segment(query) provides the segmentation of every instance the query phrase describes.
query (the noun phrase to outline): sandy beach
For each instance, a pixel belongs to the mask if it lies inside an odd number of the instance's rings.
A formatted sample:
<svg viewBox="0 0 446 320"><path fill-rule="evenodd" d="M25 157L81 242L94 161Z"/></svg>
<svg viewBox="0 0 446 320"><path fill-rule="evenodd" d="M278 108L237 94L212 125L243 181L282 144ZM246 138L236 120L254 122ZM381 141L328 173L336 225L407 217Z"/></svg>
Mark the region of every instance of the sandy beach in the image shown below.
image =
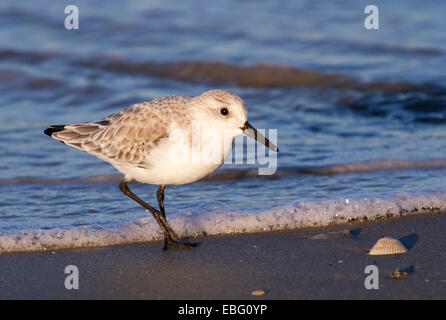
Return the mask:
<svg viewBox="0 0 446 320"><path fill-rule="evenodd" d="M446 241L442 229L446 221L446 214L425 214L417 216L379 220L375 222L353 223L335 226L302 229L290 231L197 238L200 246L190 251L175 250L162 252L162 242L156 242L110 247L27 253L5 254L0 255L0 299L243 299L446 299L445 251ZM410 251L404 254L388 256L370 256L367 252L379 237L388 236L400 239ZM76 265L79 270L79 290L67 290L64 286L65 277L64 270L67 265ZM379 289L365 290L364 281L367 275L363 272L367 265L376 265L379 270ZM394 279L390 276L395 269L405 270L408 274L406 278ZM250 295L253 290L262 290L266 293L261 296ZM350 230L352 237L343 236L343 230Z"/></svg>

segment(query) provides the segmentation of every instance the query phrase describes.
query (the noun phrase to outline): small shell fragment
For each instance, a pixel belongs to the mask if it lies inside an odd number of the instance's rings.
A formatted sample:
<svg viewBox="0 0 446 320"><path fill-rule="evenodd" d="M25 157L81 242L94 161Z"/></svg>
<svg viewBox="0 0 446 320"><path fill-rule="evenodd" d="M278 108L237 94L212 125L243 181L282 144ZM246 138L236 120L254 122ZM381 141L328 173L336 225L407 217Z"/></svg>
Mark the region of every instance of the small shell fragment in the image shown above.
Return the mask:
<svg viewBox="0 0 446 320"><path fill-rule="evenodd" d="M369 252L369 255L385 255L396 254L405 253L408 251L407 250L403 244L398 240L390 237L384 237L380 239L379 239Z"/></svg>
<svg viewBox="0 0 446 320"><path fill-rule="evenodd" d="M264 290L254 290L256 291L252 291L251 294L251 295L256 296L262 296L266 293L265 292Z"/></svg>
<svg viewBox="0 0 446 320"><path fill-rule="evenodd" d="M396 269L392 274L392 278L397 279L406 278L408 275L409 274L405 271L400 269Z"/></svg>

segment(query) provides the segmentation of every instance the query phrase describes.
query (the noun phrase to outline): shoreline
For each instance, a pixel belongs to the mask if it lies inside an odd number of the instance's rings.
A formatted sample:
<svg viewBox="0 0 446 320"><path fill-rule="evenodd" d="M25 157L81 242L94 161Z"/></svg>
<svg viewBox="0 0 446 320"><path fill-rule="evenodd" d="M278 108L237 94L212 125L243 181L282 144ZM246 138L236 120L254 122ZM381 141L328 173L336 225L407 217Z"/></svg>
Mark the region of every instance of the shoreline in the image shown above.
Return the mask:
<svg viewBox="0 0 446 320"><path fill-rule="evenodd" d="M105 247L70 249L42 252L6 253L0 255L0 299L231 299L446 299L446 262L445 255L446 241L442 228L446 222L446 213L431 213L365 222L348 223L322 227L311 227L295 230L202 237L190 239L201 243L196 249L162 251L162 242L151 242ZM400 239L410 250L404 254L385 256L369 256L366 250L384 235ZM379 290L368 290L364 288L365 267L372 264L379 268ZM64 272L66 265L76 265L79 270L79 290L67 290L63 284L67 276ZM392 272L397 268L408 270L408 277L401 279L391 279ZM258 296L250 295L253 290L264 290L266 295ZM354 237L346 237L341 234L348 228Z"/></svg>
<svg viewBox="0 0 446 320"><path fill-rule="evenodd" d="M183 211L175 216L169 218L169 223L180 237L221 236L231 236L239 234L305 230L310 228L339 225L343 225L349 222L371 221L377 221L388 218L446 212L446 191L423 193L408 196L403 194L378 198L355 198L339 200L326 200L311 202L298 202L290 203L280 206L268 207L261 210L256 209L248 212L244 211L219 210L204 212ZM41 252L64 249L88 248L141 243L161 240L162 236L158 225L152 217L146 215L135 220L125 221L116 224L99 226L91 225L64 227L59 227L52 229L30 229L0 232L0 253Z"/></svg>

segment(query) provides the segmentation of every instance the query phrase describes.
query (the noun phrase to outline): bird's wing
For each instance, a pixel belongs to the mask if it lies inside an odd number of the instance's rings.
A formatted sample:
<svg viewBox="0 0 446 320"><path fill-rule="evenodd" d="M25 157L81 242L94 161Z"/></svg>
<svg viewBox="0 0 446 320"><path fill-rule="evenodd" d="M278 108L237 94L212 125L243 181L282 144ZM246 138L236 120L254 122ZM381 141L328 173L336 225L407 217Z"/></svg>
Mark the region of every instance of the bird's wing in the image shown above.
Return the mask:
<svg viewBox="0 0 446 320"><path fill-rule="evenodd" d="M168 132L169 124L175 120L174 115L185 108L177 108L178 104L185 107L188 97L174 96L134 105L98 121L50 127L44 132L57 140L77 149L87 152L107 161L124 162L129 164L140 165L144 164L151 149L162 139L168 137Z"/></svg>

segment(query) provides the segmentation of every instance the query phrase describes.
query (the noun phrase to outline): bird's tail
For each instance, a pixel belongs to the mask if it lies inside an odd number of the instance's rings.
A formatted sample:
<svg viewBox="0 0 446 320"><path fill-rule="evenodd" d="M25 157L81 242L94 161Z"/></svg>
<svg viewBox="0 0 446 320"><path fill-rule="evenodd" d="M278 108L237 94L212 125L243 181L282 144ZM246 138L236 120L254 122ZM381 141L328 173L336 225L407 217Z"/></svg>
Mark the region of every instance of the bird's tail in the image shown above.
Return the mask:
<svg viewBox="0 0 446 320"><path fill-rule="evenodd" d="M82 151L93 153L97 151L100 147L90 140L90 136L105 128L104 121L100 121L98 122L83 123L60 125L53 125L44 130L44 133L54 139L66 144L67 145Z"/></svg>
<svg viewBox="0 0 446 320"><path fill-rule="evenodd" d="M44 133L54 139L79 150L84 151L81 144L81 141L83 137L78 133L71 130L72 125L52 125L47 128Z"/></svg>
<svg viewBox="0 0 446 320"><path fill-rule="evenodd" d="M50 126L45 130L44 131L45 134L51 137L52 137L52 134L56 132L60 132L60 131L64 130L65 126L66 125L54 125Z"/></svg>

